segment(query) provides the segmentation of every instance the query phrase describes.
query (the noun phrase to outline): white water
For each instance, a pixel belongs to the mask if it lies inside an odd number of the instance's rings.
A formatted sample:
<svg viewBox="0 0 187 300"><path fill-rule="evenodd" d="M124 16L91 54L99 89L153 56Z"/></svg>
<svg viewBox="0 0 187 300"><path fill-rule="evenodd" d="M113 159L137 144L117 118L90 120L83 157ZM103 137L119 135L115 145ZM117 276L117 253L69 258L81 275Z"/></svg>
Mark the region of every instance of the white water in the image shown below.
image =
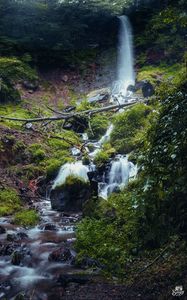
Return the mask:
<svg viewBox="0 0 187 300"><path fill-rule="evenodd" d="M130 178L134 178L136 176L137 172L137 167L131 162L129 162L127 156L118 155L111 163L111 167L109 172L110 173L105 176L109 178L108 183L102 184L100 184L99 194L101 198L107 199L108 196L117 189L122 189L128 182Z"/></svg>
<svg viewBox="0 0 187 300"><path fill-rule="evenodd" d="M115 98L117 96L119 102L123 104L123 101L124 97L129 96L133 93L128 91L127 89L129 85L133 85L134 87L135 81L135 77L133 65L134 63L133 53L132 36L132 31L131 26L127 17L128 16L121 16L119 17L120 23L119 43L118 56L118 66L117 71L118 75L117 82L115 82L112 93Z"/></svg>
<svg viewBox="0 0 187 300"><path fill-rule="evenodd" d="M89 170L89 167L82 164L82 161L76 161L78 162L71 163L67 163L61 167L58 175L53 184L52 189L53 189L56 187L65 183L67 177L71 175L78 177L84 180L84 181L88 181L88 177L87 174Z"/></svg>

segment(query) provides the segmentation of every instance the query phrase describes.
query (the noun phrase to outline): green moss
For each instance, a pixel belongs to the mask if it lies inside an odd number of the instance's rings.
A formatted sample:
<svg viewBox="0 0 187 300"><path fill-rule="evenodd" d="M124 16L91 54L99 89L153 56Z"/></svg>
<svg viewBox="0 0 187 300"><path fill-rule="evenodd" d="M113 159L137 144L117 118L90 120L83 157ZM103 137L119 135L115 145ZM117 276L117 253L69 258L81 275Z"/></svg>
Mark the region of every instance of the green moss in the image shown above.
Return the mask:
<svg viewBox="0 0 187 300"><path fill-rule="evenodd" d="M32 144L28 147L28 151L31 153L32 159L35 162L39 162L45 159L46 155L46 152L44 148L44 145L40 144Z"/></svg>
<svg viewBox="0 0 187 300"><path fill-rule="evenodd" d="M153 85L157 85L157 83L170 77L175 77L177 73L181 70L181 66L180 64L170 65L172 66L162 64L158 66L146 66L142 67L138 72L137 77L137 81L146 80L150 81Z"/></svg>
<svg viewBox="0 0 187 300"><path fill-rule="evenodd" d="M135 104L132 108L125 111L117 115L114 120L114 129L111 134L111 144L115 149L121 153L128 153L142 145L144 143L146 132L150 125L150 121L154 118L154 113L150 114L152 109L153 108L144 104Z"/></svg>
<svg viewBox="0 0 187 300"><path fill-rule="evenodd" d="M54 189L60 190L66 188L66 189L70 189L72 193L73 193L80 190L84 187L89 186L89 182L84 180L83 178L77 176L71 175L67 177L65 183L64 183L61 185L56 186L56 188Z"/></svg>
<svg viewBox="0 0 187 300"><path fill-rule="evenodd" d="M109 160L110 157L108 153L104 151L99 151L95 157L94 160L94 162L98 168L100 168L104 166Z"/></svg>
<svg viewBox="0 0 187 300"><path fill-rule="evenodd" d="M11 214L20 208L20 200L16 190L11 188L8 188L0 190L0 216Z"/></svg>
<svg viewBox="0 0 187 300"><path fill-rule="evenodd" d="M92 131L88 130L88 136L93 139L98 139L105 133L108 126L109 120L107 115L96 115L91 118L90 123Z"/></svg>
<svg viewBox="0 0 187 300"><path fill-rule="evenodd" d="M34 210L25 210L21 211L15 214L13 221L16 224L24 226L32 226L37 224L39 220L39 216L37 212Z"/></svg>

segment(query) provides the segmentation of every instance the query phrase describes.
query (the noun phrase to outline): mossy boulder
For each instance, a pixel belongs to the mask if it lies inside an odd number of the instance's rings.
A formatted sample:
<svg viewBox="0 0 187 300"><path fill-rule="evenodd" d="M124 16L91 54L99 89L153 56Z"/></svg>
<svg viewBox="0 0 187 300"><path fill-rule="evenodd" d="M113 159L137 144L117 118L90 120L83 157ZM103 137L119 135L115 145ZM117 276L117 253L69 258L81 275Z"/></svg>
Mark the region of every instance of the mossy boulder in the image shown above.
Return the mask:
<svg viewBox="0 0 187 300"><path fill-rule="evenodd" d="M78 212L82 211L83 205L89 199L91 195L91 191L89 182L87 182L78 177L72 175L67 177L65 183L57 187L51 191L51 202L52 208L60 211L73 212Z"/></svg>

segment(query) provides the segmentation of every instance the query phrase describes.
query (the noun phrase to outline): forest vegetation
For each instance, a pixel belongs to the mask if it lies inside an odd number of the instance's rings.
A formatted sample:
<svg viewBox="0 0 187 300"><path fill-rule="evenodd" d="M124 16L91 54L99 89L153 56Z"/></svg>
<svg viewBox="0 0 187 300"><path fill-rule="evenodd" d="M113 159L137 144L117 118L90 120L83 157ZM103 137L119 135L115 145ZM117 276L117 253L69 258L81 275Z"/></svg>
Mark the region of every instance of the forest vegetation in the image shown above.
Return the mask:
<svg viewBox="0 0 187 300"><path fill-rule="evenodd" d="M98 140L103 136L112 120L114 128L109 139L95 157L93 162L101 172L116 154L128 154L128 159L138 166L138 173L135 179L130 181L122 190L118 190L110 195L107 200L91 195L83 210L83 218L76 225L76 235L75 250L77 251L76 266L82 266L87 258L95 262L88 269L99 268L102 275L111 280L116 279L130 286L138 276L143 278L143 286L150 286L158 280L158 288L152 287L155 293L149 298L150 289L146 290L145 299L170 299L172 288L182 284L187 294L186 276L187 208L187 130L186 70L187 56L185 41L187 18L185 0L122 0L116 1L110 0L0 0L0 169L0 217L11 216L13 224L24 226L34 226L40 222L40 213L29 203L36 197L45 197L45 191L57 175L61 166L76 161L70 149L73 145L82 151L82 157L85 167L90 162L79 133L87 133L90 139ZM54 116L54 112L62 112L66 107L75 106L75 111L80 112L99 108L101 104L88 102L88 93L99 88L107 88L105 77L116 63L116 51L118 39L118 15L128 15L133 27L136 81L148 80L154 88L155 94L144 101L115 114L111 110L99 114L78 116L72 120L71 131L64 126L70 121L44 122L31 123L4 119L2 117L29 119ZM83 186L90 186L79 178L70 177L59 189L65 185L71 190L74 186L75 192ZM98 75L101 85L93 83ZM26 196L19 191L26 189ZM90 152L93 145L88 145Z"/></svg>

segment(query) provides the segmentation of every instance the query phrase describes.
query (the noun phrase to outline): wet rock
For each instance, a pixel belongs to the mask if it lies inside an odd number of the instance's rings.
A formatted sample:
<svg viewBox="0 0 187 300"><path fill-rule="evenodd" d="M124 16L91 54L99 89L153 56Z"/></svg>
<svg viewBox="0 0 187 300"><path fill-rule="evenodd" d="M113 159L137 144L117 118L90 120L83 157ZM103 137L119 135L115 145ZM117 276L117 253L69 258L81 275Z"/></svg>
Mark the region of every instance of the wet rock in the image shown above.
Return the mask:
<svg viewBox="0 0 187 300"><path fill-rule="evenodd" d="M41 229L52 231L56 231L57 229L56 225L51 223L47 223L49 224L45 224L41 226L43 228Z"/></svg>
<svg viewBox="0 0 187 300"><path fill-rule="evenodd" d="M50 261L67 262L72 262L74 258L74 256L70 249L66 248L62 248L62 247L58 249L49 254L48 260Z"/></svg>
<svg viewBox="0 0 187 300"><path fill-rule="evenodd" d="M95 259L88 257L84 257L80 262L75 264L76 266L84 269L91 268L97 268L101 269L105 267L101 264Z"/></svg>
<svg viewBox="0 0 187 300"><path fill-rule="evenodd" d="M23 257L23 254L19 251L14 251L12 255L11 263L14 265L20 265L21 261Z"/></svg>
<svg viewBox="0 0 187 300"><path fill-rule="evenodd" d="M12 242L17 240L16 234L7 234L7 241L8 241Z"/></svg>
<svg viewBox="0 0 187 300"><path fill-rule="evenodd" d="M136 90L135 86L133 85L129 85L127 89L127 91L133 92L133 94Z"/></svg>
<svg viewBox="0 0 187 300"><path fill-rule="evenodd" d="M91 193L90 183L85 182L77 179L73 181L65 184L51 191L51 201L52 209L68 212L78 212L82 211L83 205L90 197Z"/></svg>
<svg viewBox="0 0 187 300"><path fill-rule="evenodd" d="M17 240L23 239L27 239L28 237L28 235L24 232L18 232L16 236Z"/></svg>
<svg viewBox="0 0 187 300"><path fill-rule="evenodd" d="M39 86L39 84L36 80L35 82L23 81L23 83L22 84L24 88L28 90L32 93L32 92L37 90Z"/></svg>
<svg viewBox="0 0 187 300"><path fill-rule="evenodd" d="M154 89L152 84L148 81L144 81L144 84L142 88L142 92L144 97L146 98L151 97L154 93Z"/></svg>
<svg viewBox="0 0 187 300"><path fill-rule="evenodd" d="M79 274L78 275L76 274L61 274L58 279L58 282L62 285L60 286L66 287L71 283L84 284L89 283L87 282L91 281L91 276L86 274L81 274L83 275Z"/></svg>
<svg viewBox="0 0 187 300"><path fill-rule="evenodd" d="M2 256L11 255L20 245L20 244L12 242L13 243L4 244L0 244L0 256Z"/></svg>
<svg viewBox="0 0 187 300"><path fill-rule="evenodd" d="M104 88L102 89L101 89L93 91L87 95L88 98L88 102L92 103L96 102L100 102L107 101L109 98L110 97L110 93L109 89L105 88Z"/></svg>
<svg viewBox="0 0 187 300"><path fill-rule="evenodd" d="M2 234L6 233L6 231L4 227L0 225L0 234Z"/></svg>

